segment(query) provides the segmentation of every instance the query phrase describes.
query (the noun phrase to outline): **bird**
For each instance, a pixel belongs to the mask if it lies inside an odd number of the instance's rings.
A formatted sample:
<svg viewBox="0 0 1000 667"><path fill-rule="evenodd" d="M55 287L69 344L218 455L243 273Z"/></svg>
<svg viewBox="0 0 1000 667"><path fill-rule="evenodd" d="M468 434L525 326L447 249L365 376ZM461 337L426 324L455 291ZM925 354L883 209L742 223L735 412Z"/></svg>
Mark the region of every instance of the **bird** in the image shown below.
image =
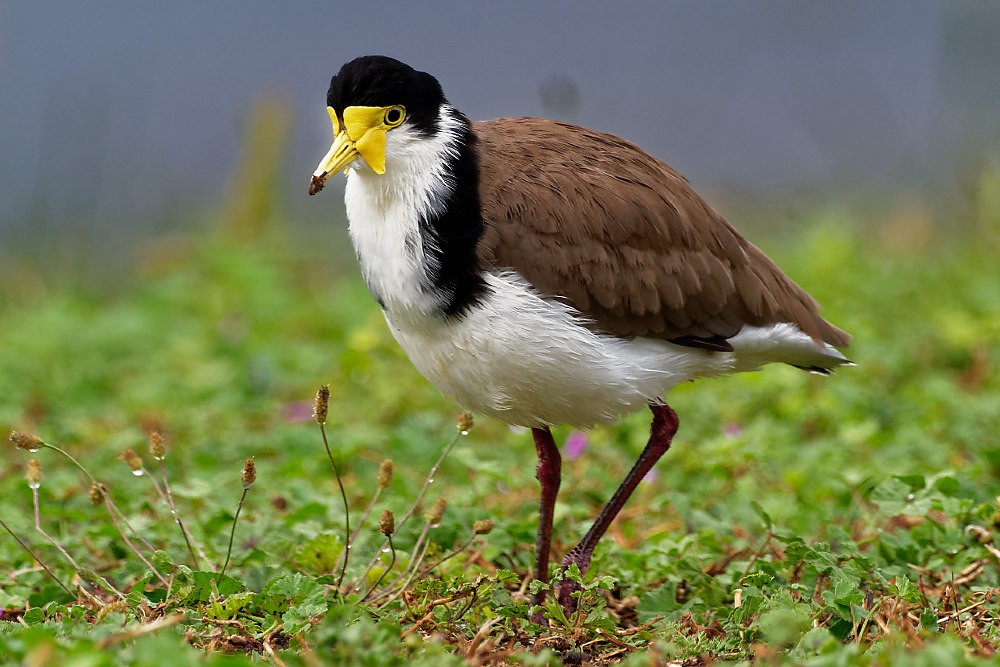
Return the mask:
<svg viewBox="0 0 1000 667"><path fill-rule="evenodd" d="M706 203L677 171L622 138L563 122L527 117L472 122L449 102L437 78L388 56L361 56L344 64L330 81L326 101L335 139L309 180L309 195L316 195L340 170L347 174L344 196L350 237L367 287L382 311L390 331L423 377L465 408L531 430L536 450L536 477L542 489L532 577L548 583L554 506L561 482L561 456L550 429L560 424L582 429L614 422L647 406L652 415L649 439L640 456L582 539L561 561L563 571L575 564L586 574L596 545L643 478L670 447L680 421L666 400L669 389L690 380L754 370L774 361L824 375L852 363L844 354L851 336L822 318L816 301ZM577 586L565 578L558 584L557 599L567 612L574 609ZM532 619L543 624L544 585L534 594Z"/></svg>

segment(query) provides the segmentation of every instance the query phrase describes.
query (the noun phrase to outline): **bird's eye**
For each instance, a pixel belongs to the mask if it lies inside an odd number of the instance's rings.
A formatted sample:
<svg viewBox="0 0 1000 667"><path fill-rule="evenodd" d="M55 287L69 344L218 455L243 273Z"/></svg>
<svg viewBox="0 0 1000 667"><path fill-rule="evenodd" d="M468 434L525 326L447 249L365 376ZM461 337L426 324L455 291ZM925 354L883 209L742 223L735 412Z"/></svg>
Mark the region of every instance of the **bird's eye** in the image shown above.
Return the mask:
<svg viewBox="0 0 1000 667"><path fill-rule="evenodd" d="M394 127L400 125L403 121L405 117L405 109L401 106L392 106L387 109L384 116L384 122L387 126Z"/></svg>

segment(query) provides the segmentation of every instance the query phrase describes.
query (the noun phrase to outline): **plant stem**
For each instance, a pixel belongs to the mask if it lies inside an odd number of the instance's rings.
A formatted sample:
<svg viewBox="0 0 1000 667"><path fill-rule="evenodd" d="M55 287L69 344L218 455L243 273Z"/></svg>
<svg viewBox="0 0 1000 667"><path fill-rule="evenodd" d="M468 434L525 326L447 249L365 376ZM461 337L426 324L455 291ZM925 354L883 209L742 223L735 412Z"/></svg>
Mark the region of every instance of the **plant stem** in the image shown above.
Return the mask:
<svg viewBox="0 0 1000 667"><path fill-rule="evenodd" d="M414 545L413 552L415 555L411 560L406 569L401 573L387 585L385 590L378 597L388 594L396 585L400 581L406 578L410 573L418 567L424 556L429 545L428 534L432 526L429 519L425 524Z"/></svg>
<svg viewBox="0 0 1000 667"><path fill-rule="evenodd" d="M157 485L150 475L150 480L154 482L154 485L169 508L172 516L181 530L190 555L196 568L200 570L201 568L198 558L192 545L192 539L185 525L182 520L174 502L171 489L168 481L165 466L162 460L160 462L161 475L163 486L163 492ZM200 548L198 550L201 554L203 559L207 562L208 560Z"/></svg>
<svg viewBox="0 0 1000 667"><path fill-rule="evenodd" d="M38 532L57 548L57 549L67 560L79 575L80 570L80 566L64 548L51 536L41 527L40 520L40 507L38 489L32 488L34 511L35 529Z"/></svg>
<svg viewBox="0 0 1000 667"><path fill-rule="evenodd" d="M224 575L230 561L236 526L246 497L249 490L249 488L244 488L233 522L230 535L225 562L219 574Z"/></svg>
<svg viewBox="0 0 1000 667"><path fill-rule="evenodd" d="M417 557L413 560L413 564L409 571L408 577L406 572L402 575L396 581L403 577L407 577L403 583L385 602L391 602L404 592L418 571L429 546L430 540L426 540L423 544L422 549ZM393 585L396 585L394 580Z"/></svg>
<svg viewBox="0 0 1000 667"><path fill-rule="evenodd" d="M84 575L82 569L72 556L61 545L57 540L41 527L40 518L40 506L38 489L33 486L32 491L34 511L35 529L39 533L51 543L71 565L79 578L83 581L94 585L94 581L88 581L89 577ZM106 578L93 573L94 577L98 578L108 590L115 593L121 600L125 600L125 595L108 582ZM103 601L88 593L82 585L81 590L99 603L103 605Z"/></svg>
<svg viewBox="0 0 1000 667"><path fill-rule="evenodd" d="M70 595L74 595L73 591L65 585L41 559L1 518L0 524L18 543L44 570L54 581Z"/></svg>
<svg viewBox="0 0 1000 667"><path fill-rule="evenodd" d="M104 496L105 507L113 524L127 545L137 556L154 574L165 586L170 587L170 583L162 575L128 538L115 515L116 508L105 491ZM134 534L135 530L130 528Z"/></svg>
<svg viewBox="0 0 1000 667"><path fill-rule="evenodd" d="M367 598L375 592L385 577L392 569L396 561L396 554L394 546L392 542L391 536L387 536L387 539L391 554L391 558L390 563L362 599L362 601L367 600Z"/></svg>
<svg viewBox="0 0 1000 667"><path fill-rule="evenodd" d="M157 551L147 540L136 531L124 514L117 506L109 496L106 485L100 485L107 505L109 506L109 512L114 520L116 511L122 523L127 526L128 530L147 547L151 553ZM75 458L66 451L59 447L43 441L44 446L57 452L73 463L78 469L82 471L92 484L97 485L99 484L96 478ZM115 521L117 528L127 543L129 542L121 529Z"/></svg>
<svg viewBox="0 0 1000 667"><path fill-rule="evenodd" d="M79 468L93 485L98 483L95 477L76 459L66 451L56 446L46 442L42 442L44 446L57 452L69 460L78 468Z"/></svg>
<svg viewBox="0 0 1000 667"><path fill-rule="evenodd" d="M363 512L360 520L356 524L355 530L351 534L349 538L349 544L354 544L364 525L374 508L382 493L382 489L379 487Z"/></svg>
<svg viewBox="0 0 1000 667"><path fill-rule="evenodd" d="M422 486L414 502L397 524L396 529L397 533L421 504L430 484L434 481L435 475L462 435L461 432L456 432L444 449L430 470L424 481Z"/></svg>
<svg viewBox="0 0 1000 667"><path fill-rule="evenodd" d="M337 583L337 591L340 592L343 581L345 577L350 551L351 536L349 507L345 489L337 466L329 445L324 422L319 422L320 429L326 452L338 485L341 494L344 507L345 517L345 533L344 556L339 577Z"/></svg>
<svg viewBox="0 0 1000 667"><path fill-rule="evenodd" d="M426 567L426 572L430 572L445 562L468 548L476 538L476 534L471 535L465 542L435 562Z"/></svg>
<svg viewBox="0 0 1000 667"><path fill-rule="evenodd" d="M452 450L462 435L462 431L457 431L445 447L425 478L422 486L416 498L404 515L402 519L396 524L396 534L415 512L422 502L427 490L432 482L438 470ZM359 581L362 581L367 574L377 563L382 549L386 548L386 542L383 542L379 551L368 565Z"/></svg>

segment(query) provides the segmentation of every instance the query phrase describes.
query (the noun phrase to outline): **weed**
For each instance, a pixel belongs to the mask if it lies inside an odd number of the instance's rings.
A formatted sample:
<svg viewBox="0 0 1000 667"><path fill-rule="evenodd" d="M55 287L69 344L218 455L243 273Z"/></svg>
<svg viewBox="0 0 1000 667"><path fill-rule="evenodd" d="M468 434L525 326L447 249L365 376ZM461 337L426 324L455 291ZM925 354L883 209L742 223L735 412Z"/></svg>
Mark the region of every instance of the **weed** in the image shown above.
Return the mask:
<svg viewBox="0 0 1000 667"><path fill-rule="evenodd" d="M203 237L163 269L113 297L97 298L68 285L30 302L0 301L0 426L14 431L1 474L0 654L13 663L157 664L167 654L175 664L560 664L904 664L965 665L995 661L1000 613L1000 485L1000 377L1000 274L993 245L957 238L903 254L845 230L844 219L810 221L816 231L766 248L828 307L830 318L856 334L855 368L823 381L786 368L678 388L671 399L683 422L676 446L636 493L582 577L578 612L567 619L555 603L544 606L551 627L531 624L531 591L551 583L529 581L537 506L532 453L523 436L495 423L448 422L453 407L415 374L358 283L339 280L320 259L272 239L239 243ZM644 417L586 435L586 452L565 458L566 481L556 509L555 549L574 544L644 441ZM329 382L325 403L308 400L317 375Z"/></svg>

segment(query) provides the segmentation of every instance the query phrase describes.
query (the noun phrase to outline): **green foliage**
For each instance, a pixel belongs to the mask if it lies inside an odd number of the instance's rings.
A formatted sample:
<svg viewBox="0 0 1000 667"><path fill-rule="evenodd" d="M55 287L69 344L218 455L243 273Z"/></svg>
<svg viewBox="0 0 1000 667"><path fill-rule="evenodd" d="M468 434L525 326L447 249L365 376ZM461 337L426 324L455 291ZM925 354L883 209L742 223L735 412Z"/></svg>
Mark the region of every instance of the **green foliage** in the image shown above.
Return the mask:
<svg viewBox="0 0 1000 667"><path fill-rule="evenodd" d="M529 573L538 503L530 438L484 419L444 462L411 519L401 522L453 434L456 409L418 376L398 349L359 280L336 275L323 260L277 236L243 244L214 237L145 261L143 275L107 296L52 283L24 298L10 287L0 300L0 429L32 432L73 454L98 481L132 528L116 528L106 507L89 503L90 479L48 447L33 454L4 447L0 474L1 518L74 594L61 587L6 532L0 534L0 656L32 664L143 665L224 665L249 663L395 665L484 663L540 665L583 660L641 665L668 659L756 664L855 665L966 665L987 661L998 645L997 615L1000 452L1000 268L993 245L956 240L918 251L856 235L834 218L809 222L809 235L764 248L826 306L825 314L857 336L849 355L860 365L820 379L787 367L677 388L672 400L683 425L674 447L637 493L581 578L580 611L569 619L548 596L549 629L531 624ZM564 461L564 485L556 513L556 552L572 547L646 440L647 415L638 415L590 434L585 455ZM353 542L344 590L335 589L345 545L343 507L311 412L313 392L322 383L332 387L327 432L345 484L354 524L374 498L374 510ZM253 456L258 473L241 512L228 574L219 575L240 494L242 461ZM31 455L41 460L40 523L52 542L34 528L32 493L22 477ZM167 435L164 471L145 451L152 429ZM397 516L391 553L375 523L383 508ZM142 453L146 474L136 477L118 457L126 447ZM387 456L396 463L391 485L377 493L376 470ZM157 489L167 480L193 549ZM424 514L442 496L450 504L438 523ZM475 536L472 524L492 516L494 531Z"/></svg>

